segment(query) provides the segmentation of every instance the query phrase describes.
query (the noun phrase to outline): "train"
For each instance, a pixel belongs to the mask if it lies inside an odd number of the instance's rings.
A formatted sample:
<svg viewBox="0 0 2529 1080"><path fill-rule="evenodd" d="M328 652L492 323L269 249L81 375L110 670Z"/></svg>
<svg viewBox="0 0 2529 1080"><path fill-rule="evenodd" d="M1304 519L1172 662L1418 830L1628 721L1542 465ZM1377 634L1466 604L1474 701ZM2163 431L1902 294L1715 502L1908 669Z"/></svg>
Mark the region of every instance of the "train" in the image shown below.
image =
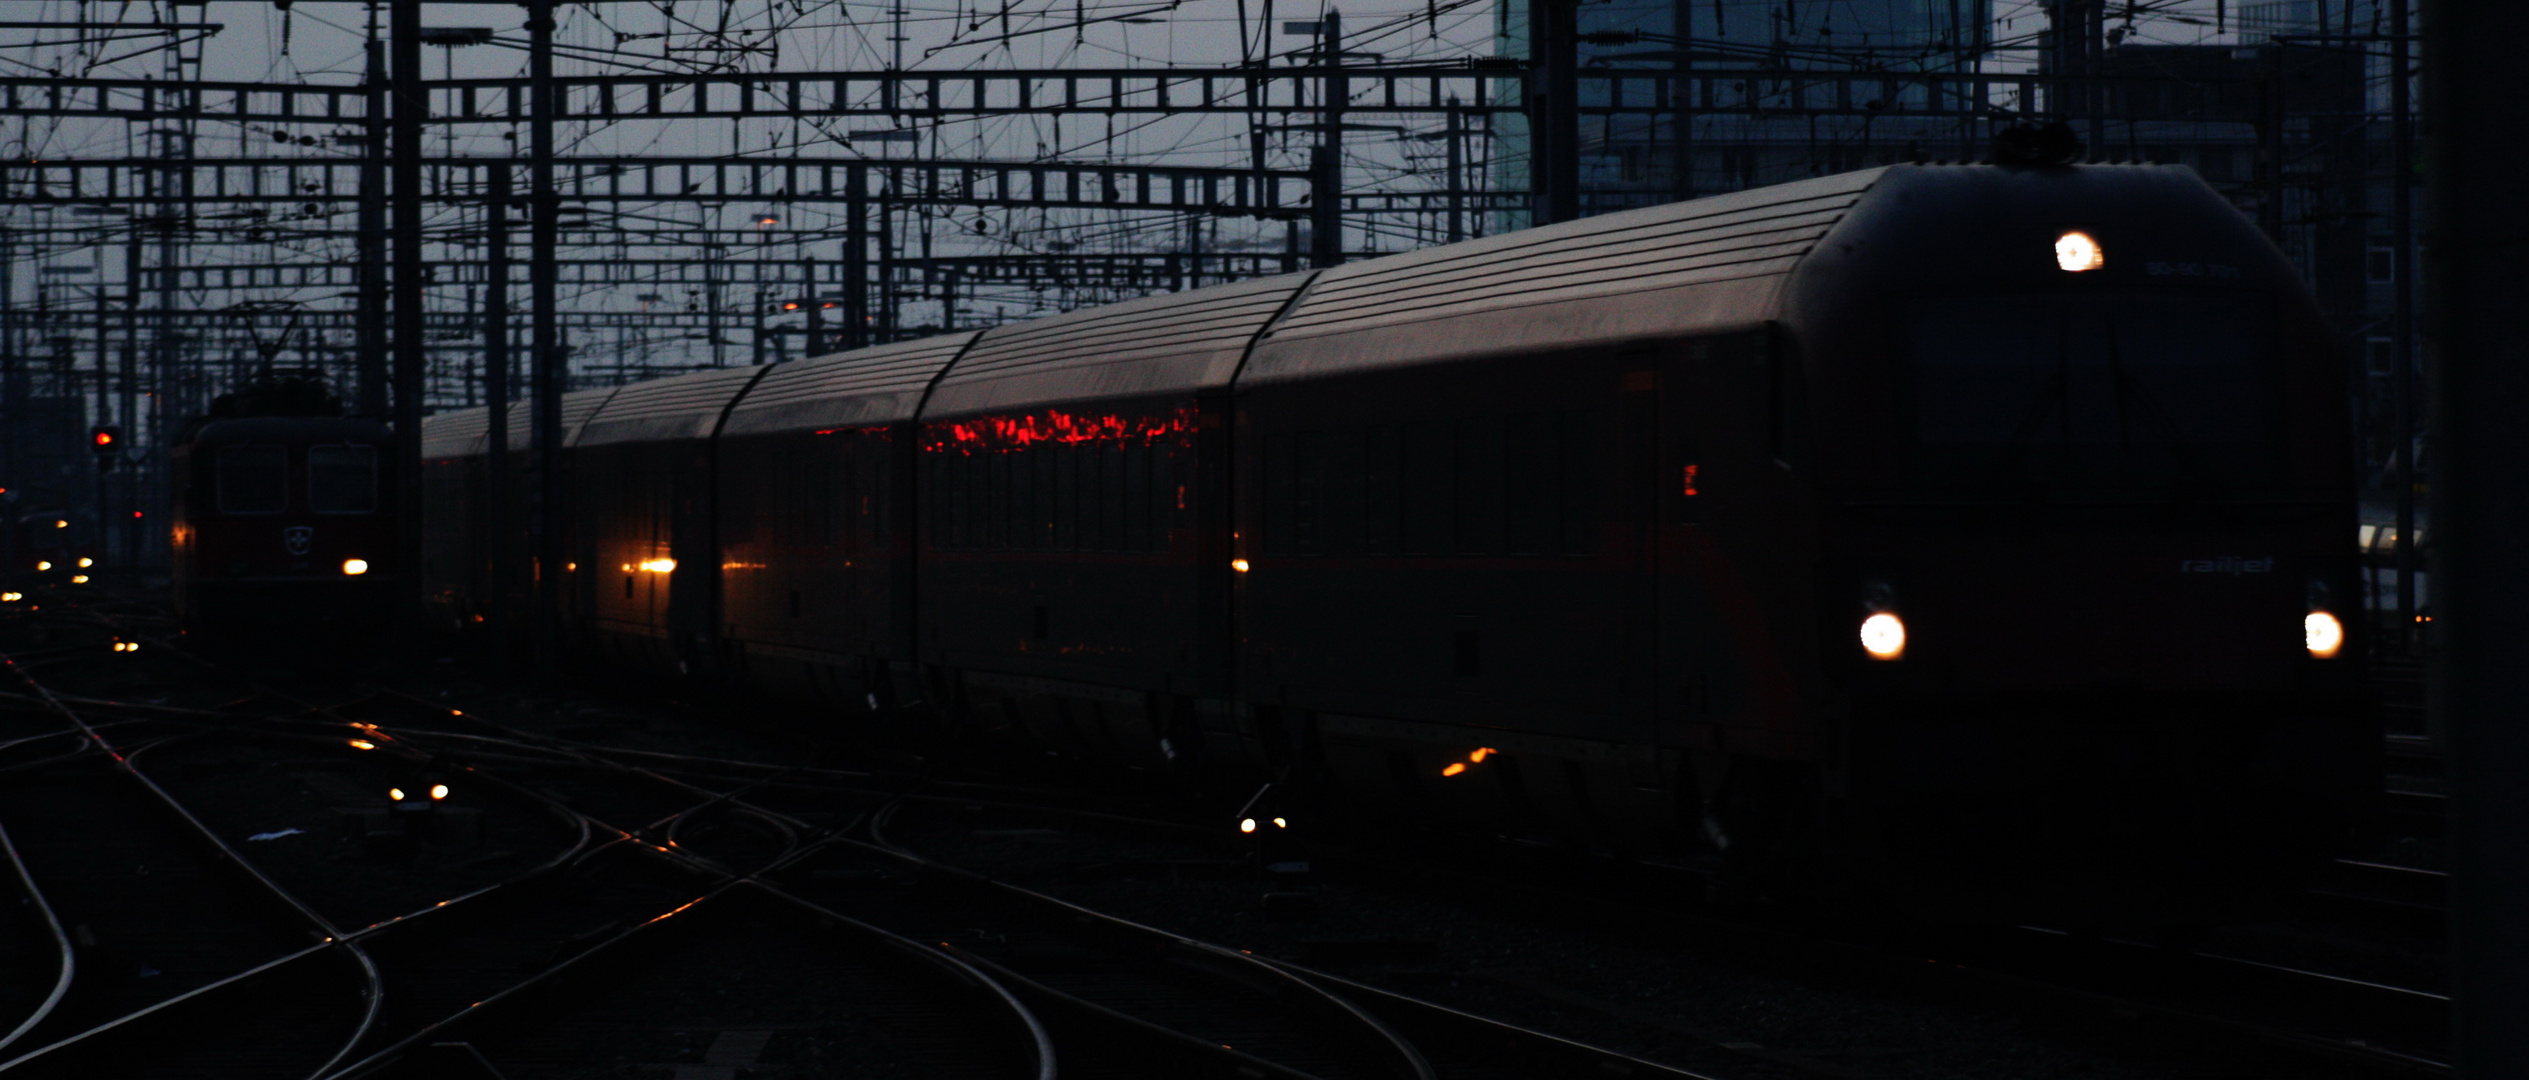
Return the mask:
<svg viewBox="0 0 2529 1080"><path fill-rule="evenodd" d="M208 411L181 430L170 452L172 602L183 634L210 647L290 644L298 649L367 650L390 631L397 579L394 475L384 465L394 434L379 418L351 416L316 369L268 368L213 401Z"/></svg>
<svg viewBox="0 0 2529 1080"><path fill-rule="evenodd" d="M563 632L583 657L818 704L840 730L917 726L949 742L1087 757L1242 792L1267 784L1314 820L1435 822L1694 867L1757 889L1929 898L1929 907L2178 924L2295 881L2362 825L2378 781L2378 718L2366 689L2345 363L2305 286L2273 244L2189 169L2146 165L1900 164L1641 209L1350 263L766 366L705 371L564 396ZM484 577L494 537L471 514L489 484L480 447L493 417L474 409L425 424L426 591L445 626L467 626L498 598ZM511 446L533 436L513 405Z"/></svg>

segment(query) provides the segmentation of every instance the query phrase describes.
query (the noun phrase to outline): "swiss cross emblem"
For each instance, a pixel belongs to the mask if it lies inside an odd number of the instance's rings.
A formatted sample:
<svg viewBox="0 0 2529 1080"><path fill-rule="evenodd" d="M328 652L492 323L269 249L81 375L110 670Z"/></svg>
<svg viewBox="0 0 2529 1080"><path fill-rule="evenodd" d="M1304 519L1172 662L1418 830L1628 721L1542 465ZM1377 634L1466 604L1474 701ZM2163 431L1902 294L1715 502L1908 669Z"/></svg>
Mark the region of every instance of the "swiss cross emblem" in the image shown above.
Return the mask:
<svg viewBox="0 0 2529 1080"><path fill-rule="evenodd" d="M286 551L293 556L304 556L310 551L314 529L310 526L291 526L284 529L283 535Z"/></svg>

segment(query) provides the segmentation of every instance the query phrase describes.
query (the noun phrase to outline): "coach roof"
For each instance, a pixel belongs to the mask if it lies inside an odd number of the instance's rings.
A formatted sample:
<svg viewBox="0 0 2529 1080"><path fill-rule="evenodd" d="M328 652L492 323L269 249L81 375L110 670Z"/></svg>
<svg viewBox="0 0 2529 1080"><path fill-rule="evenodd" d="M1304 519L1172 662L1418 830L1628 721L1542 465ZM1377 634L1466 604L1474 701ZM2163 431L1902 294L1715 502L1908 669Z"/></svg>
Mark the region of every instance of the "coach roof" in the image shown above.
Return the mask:
<svg viewBox="0 0 2529 1080"><path fill-rule="evenodd" d="M1776 311L1784 278L1889 170L1878 168L1608 215L1370 260L1325 271L1256 349L1239 383L1243 386L1319 374L1706 331L1763 322Z"/></svg>
<svg viewBox="0 0 2529 1080"><path fill-rule="evenodd" d="M738 401L721 430L728 435L764 434L888 423L913 419L926 391L942 369L979 335L968 331L820 356L775 366Z"/></svg>
<svg viewBox="0 0 2529 1080"><path fill-rule="evenodd" d="M634 442L671 441L706 438L713 435L726 408L766 369L766 365L711 370L625 385L591 415L568 446L585 447Z"/></svg>
<svg viewBox="0 0 2529 1080"><path fill-rule="evenodd" d="M1188 393L1227 387L1255 336L1287 304L1306 279L1304 275L1283 275L1116 303L988 330L942 379L923 415L927 419L1098 398Z"/></svg>

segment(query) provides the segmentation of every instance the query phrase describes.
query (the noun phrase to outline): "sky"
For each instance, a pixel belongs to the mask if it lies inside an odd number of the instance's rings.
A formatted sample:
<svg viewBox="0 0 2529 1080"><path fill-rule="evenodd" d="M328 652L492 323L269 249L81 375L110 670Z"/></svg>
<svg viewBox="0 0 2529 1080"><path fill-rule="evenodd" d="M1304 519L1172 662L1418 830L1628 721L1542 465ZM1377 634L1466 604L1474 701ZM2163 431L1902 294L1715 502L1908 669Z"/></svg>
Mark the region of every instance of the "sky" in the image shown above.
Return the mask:
<svg viewBox="0 0 2529 1080"><path fill-rule="evenodd" d="M872 71L1224 66L1310 47L1282 24L1323 18L1322 0L651 0L562 6L557 37L560 73ZM5 0L6 19L42 28L0 28L0 76L166 78L183 73L218 81L350 85L360 81L371 5L340 0L176 5L150 0ZM887 152L951 159L1253 165L1245 117L1032 115L919 124L916 147L839 140L852 129L828 119L620 121L564 124L563 154L844 157ZM955 253L1182 251L1190 228L1182 214L966 209L900 218L902 250ZM1389 62L1452 61L1494 54L1504 27L1498 0L1350 0L1342 5L1347 50ZM348 206L203 230L184 258L192 262L347 261L353 251ZM1852 43L1854 28L1911 12L1929 0L1690 0L1695 11L1734 28L1779 27L1794 46ZM489 28L489 45L425 48L425 78L524 75L523 10L511 4L424 4L424 26ZM148 137L133 123L0 115L0 157L139 158ZM2131 26L2120 38L2137 43L2221 43L2239 40L2238 18L2255 5L2218 0L2112 0L2111 25ZM1347 137L1347 186L1354 191L1436 189L1439 144L1412 129ZM347 127L199 121L192 133L195 155L347 160L358 148L324 138ZM565 306L586 312L718 307L753 319L770 294L743 283L718 286L717 305L696 293L632 281L566 291ZM641 238L665 229L743 228L758 206L664 203L626 209L615 241L580 249L585 257L661 256ZM734 329L716 346L693 335L593 343L593 348L640 354L643 371L746 360L751 352ZM802 207L752 249L782 260L839 258L839 212ZM2023 70L2033 58L2022 46L2043 21L2037 0L1991 0L1992 70ZM995 321L1116 297L1087 283L1056 296L980 293L966 299L960 322ZM15 248L20 260L96 264L108 280L120 271L90 247L119 248L115 218L98 217L91 231L56 232L46 252ZM1288 239L1283 223L1218 217L1203 225L1205 249L1280 251ZM515 153L506 124L434 128L433 154L499 158ZM187 305L217 307L244 301L340 310L348 301L323 289L187 297ZM1428 223L1359 228L1348 248L1394 251L1440 240ZM441 253L456 255L479 220L470 209L434 207L431 224ZM1268 138L1268 165L1302 168L1310 134L1284 131ZM433 286L433 310L460 311L475 301L461 274ZM0 206L0 227L21 230L60 220ZM944 316L936 299L912 299L903 318L934 325ZM217 32L136 29L136 23L217 23ZM20 272L15 302L23 304L38 275Z"/></svg>

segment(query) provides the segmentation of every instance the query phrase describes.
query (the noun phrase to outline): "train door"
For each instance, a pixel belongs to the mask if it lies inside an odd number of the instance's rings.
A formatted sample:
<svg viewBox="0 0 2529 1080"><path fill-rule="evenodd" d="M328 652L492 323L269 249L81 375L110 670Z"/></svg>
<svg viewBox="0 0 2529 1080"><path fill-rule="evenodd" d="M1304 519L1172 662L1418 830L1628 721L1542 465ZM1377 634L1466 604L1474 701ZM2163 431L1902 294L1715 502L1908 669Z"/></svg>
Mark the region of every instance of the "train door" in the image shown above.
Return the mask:
<svg viewBox="0 0 2529 1080"><path fill-rule="evenodd" d="M674 567L668 574L664 622L679 670L691 673L703 669L711 658L716 604L712 603L720 567L712 519L712 482L709 451L671 445L667 464L670 475L667 548Z"/></svg>
<svg viewBox="0 0 2529 1080"><path fill-rule="evenodd" d="M1656 743L1679 760L1677 780L1710 813L1698 826L1726 830L1735 804L1764 802L1763 814L1777 817L1785 780L1815 753L1798 724L1793 628L1808 597L1807 578L1814 573L1813 546L1796 511L1792 420L1797 386L1784 343L1771 328L1694 340L1664 357L1659 380L1657 475L1644 511L1654 519L1658 640L1653 714ZM1742 819L1759 812L1742 806Z"/></svg>

